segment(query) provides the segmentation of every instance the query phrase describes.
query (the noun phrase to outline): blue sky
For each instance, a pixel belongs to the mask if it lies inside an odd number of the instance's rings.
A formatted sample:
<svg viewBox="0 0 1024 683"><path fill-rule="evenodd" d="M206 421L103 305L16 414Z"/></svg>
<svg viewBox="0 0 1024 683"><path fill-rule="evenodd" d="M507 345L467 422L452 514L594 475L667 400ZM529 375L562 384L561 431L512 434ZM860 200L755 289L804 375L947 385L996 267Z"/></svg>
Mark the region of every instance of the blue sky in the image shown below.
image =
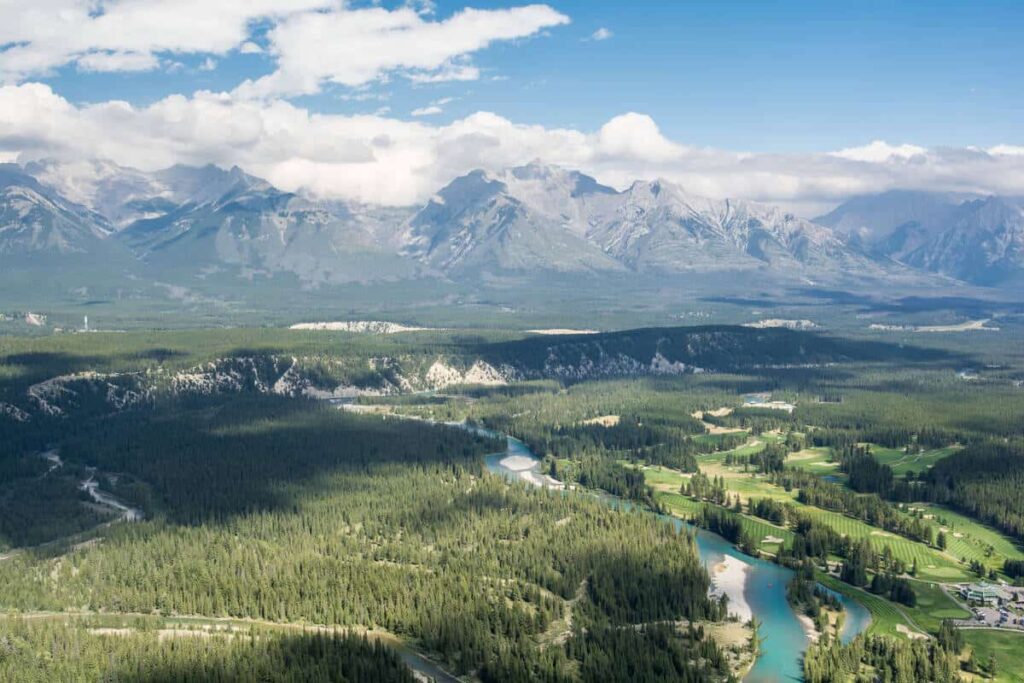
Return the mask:
<svg viewBox="0 0 1024 683"><path fill-rule="evenodd" d="M572 21L520 40L497 42L470 57L482 74L478 80L415 85L400 77L356 89L331 85L320 94L292 99L316 112L370 113L389 106L389 116L403 117L440 99L453 98L430 122L445 123L477 111L492 111L517 122L594 131L616 114L635 110L650 115L668 137L685 144L737 150L796 152L846 148L877 139L928 146L983 146L1021 142L1024 117L1024 55L1021 50L1024 2L671 2L646 0L631 2L548 2ZM233 53L215 58L213 71L200 70L206 54L167 54L185 66L137 73L85 73L74 66L61 67L53 77L37 78L74 103L122 99L141 106L171 94L202 90L229 91L244 80L273 71L273 61L266 56ZM432 19L442 20L466 6L464 2L437 1ZM470 6L483 9L515 6L482 0ZM587 39L601 27L613 34L604 41Z"/></svg>

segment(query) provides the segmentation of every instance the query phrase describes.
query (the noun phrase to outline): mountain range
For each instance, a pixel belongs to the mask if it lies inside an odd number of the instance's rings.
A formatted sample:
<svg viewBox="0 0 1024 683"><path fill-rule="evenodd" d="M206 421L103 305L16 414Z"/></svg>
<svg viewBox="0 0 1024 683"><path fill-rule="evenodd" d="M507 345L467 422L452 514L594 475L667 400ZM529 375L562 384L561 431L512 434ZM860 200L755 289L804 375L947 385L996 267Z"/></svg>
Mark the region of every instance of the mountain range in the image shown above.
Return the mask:
<svg viewBox="0 0 1024 683"><path fill-rule="evenodd" d="M850 244L860 247L875 255L889 257L910 266L984 286L1024 286L1024 198L916 191L891 191L881 194L855 197L815 221L830 228Z"/></svg>
<svg viewBox="0 0 1024 683"><path fill-rule="evenodd" d="M158 172L143 172L100 161L71 164L43 161L24 165L0 164L0 266L60 268L70 273L83 262L132 279L147 278L187 286L213 278L287 280L306 288L389 280L414 281L423 278L472 283L509 276L621 274L650 278L738 273L768 281L828 285L856 282L942 281L940 276L978 285L1018 287L1024 280L1024 201L1012 198L921 192L894 192L853 198L817 220L805 220L774 207L747 201L698 197L665 180L639 181L620 191L579 172L536 163L499 172L474 171L452 181L422 206L398 208L319 200L284 191L237 168L175 166Z"/></svg>

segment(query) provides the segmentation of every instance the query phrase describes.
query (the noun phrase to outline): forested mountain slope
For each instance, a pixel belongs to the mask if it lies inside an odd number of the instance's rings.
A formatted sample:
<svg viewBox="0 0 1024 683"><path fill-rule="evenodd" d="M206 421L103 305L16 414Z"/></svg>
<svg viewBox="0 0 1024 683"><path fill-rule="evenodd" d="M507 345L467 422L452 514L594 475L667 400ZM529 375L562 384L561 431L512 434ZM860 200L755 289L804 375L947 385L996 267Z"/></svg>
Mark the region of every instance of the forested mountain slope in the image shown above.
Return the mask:
<svg viewBox="0 0 1024 683"><path fill-rule="evenodd" d="M955 360L945 352L871 342L844 340L814 333L775 328L708 326L701 327L655 328L589 335L535 336L504 341L454 332L417 332L401 338L367 339L350 333L289 330L262 333L268 342L249 346L234 344L231 332L193 333L212 342L209 349L199 354L187 346L147 350L143 356L129 350L146 336L101 336L84 338L101 346L105 340L124 345L129 358L118 362L102 351L98 359L52 352L63 344L58 338L16 345L0 361L19 368L19 372L0 385L0 422L64 416L70 412L108 412L152 403L162 397L248 392L317 398L351 399L363 395L393 395L441 389L460 384L499 384L536 379L575 381L614 377L658 376L745 371L776 368L821 367L843 363L899 359L923 363Z"/></svg>

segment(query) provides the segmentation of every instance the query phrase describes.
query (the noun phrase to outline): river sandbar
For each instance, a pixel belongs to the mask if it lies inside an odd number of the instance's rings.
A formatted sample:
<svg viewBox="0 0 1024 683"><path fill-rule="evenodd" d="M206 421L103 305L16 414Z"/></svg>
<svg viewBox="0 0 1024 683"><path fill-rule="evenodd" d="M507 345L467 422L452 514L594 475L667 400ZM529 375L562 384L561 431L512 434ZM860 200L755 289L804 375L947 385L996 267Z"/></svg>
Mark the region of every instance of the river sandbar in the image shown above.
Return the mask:
<svg viewBox="0 0 1024 683"><path fill-rule="evenodd" d="M745 596L745 588L750 565L727 554L722 561L713 566L711 573L711 579L717 593L723 593L728 596L728 613L738 618L745 623L753 617L753 613Z"/></svg>
<svg viewBox="0 0 1024 683"><path fill-rule="evenodd" d="M521 472L532 469L538 462L531 457L518 455L508 455L500 461L500 465L508 470L516 472Z"/></svg>

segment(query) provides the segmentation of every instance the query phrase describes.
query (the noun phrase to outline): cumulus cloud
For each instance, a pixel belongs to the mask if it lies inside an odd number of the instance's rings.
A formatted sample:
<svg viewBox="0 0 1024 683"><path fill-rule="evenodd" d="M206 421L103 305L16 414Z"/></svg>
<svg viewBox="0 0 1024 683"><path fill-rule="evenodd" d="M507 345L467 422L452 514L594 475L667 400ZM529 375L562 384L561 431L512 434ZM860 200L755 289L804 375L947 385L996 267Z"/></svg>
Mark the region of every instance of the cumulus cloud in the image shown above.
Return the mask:
<svg viewBox="0 0 1024 683"><path fill-rule="evenodd" d="M161 53L223 54L241 45L247 40L252 23L259 20L278 21L294 13L326 8L335 4L333 0L172 0L33 0L33 2L0 2L0 82L18 82L68 64L87 70L134 71L157 68Z"/></svg>
<svg viewBox="0 0 1024 683"><path fill-rule="evenodd" d="M603 41L609 39L613 36L613 32L605 27L601 27L596 30L589 38L589 40L596 41Z"/></svg>
<svg viewBox="0 0 1024 683"><path fill-rule="evenodd" d="M277 69L269 75L243 83L234 91L241 97L292 96L317 93L325 83L356 87L397 72L419 81L472 80L479 77L479 69L459 61L497 41L525 38L548 28L567 23L570 19L545 4L496 10L464 9L443 20L436 21L410 7L389 10L381 7L355 9L337 8L333 11L293 14L268 31L270 50L277 58Z"/></svg>
<svg viewBox="0 0 1024 683"><path fill-rule="evenodd" d="M644 162L670 162L679 158L686 153L686 149L665 138L652 118L646 115L635 113L627 113L614 118L602 126L597 136L598 150L609 158L628 159Z"/></svg>
<svg viewBox="0 0 1024 683"><path fill-rule="evenodd" d="M543 4L492 10L465 9L442 20L433 20L433 3L416 2L391 10L381 7L350 8L343 0L75 0L36 0L31 3L0 0L0 83L18 83L70 64L87 71L141 71L159 68L163 58L185 55L206 56L205 64L214 64L209 55L222 56L234 50L244 54L268 53L277 62L272 74L240 84L237 94L248 97L294 96L317 93L325 82L355 87L399 73L419 82L478 80L481 71L468 62L469 56L495 42L525 38L569 21L568 17ZM265 49L252 40L255 26L268 26Z"/></svg>
<svg viewBox="0 0 1024 683"><path fill-rule="evenodd" d="M743 198L781 204L809 216L852 195L898 188L1024 194L1024 156L1007 144L991 148L931 148L870 143L867 148L888 150L886 154L840 153L771 154L741 153L683 145L666 137L650 117L637 113L622 113L594 131L518 124L493 113L479 112L444 125L390 118L383 114L353 116L315 113L285 100L241 100L230 95L200 92L190 97L174 95L140 108L118 100L75 106L40 83L0 87L0 159L32 160L51 156L62 160L105 159L150 171L178 163L236 165L287 190L301 190L325 197L399 205L424 201L454 177L478 168L498 170L537 159L594 174L601 181L621 188L638 178L664 177L699 195Z"/></svg>

